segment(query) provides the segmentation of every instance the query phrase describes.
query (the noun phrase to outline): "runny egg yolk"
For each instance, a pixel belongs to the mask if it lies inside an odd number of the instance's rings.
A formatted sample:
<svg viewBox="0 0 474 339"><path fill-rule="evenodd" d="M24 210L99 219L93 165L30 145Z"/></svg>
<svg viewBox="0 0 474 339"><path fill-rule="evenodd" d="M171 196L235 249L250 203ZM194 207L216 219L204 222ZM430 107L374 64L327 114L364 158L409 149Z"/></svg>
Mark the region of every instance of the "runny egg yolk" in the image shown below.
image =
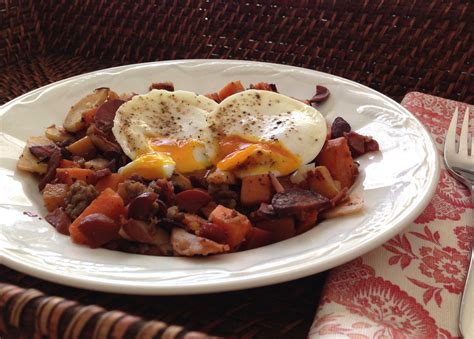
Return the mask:
<svg viewBox="0 0 474 339"><path fill-rule="evenodd" d="M176 171L183 173L187 173L204 169L210 166L212 164L202 154L204 151L204 145L200 142L192 139L184 140L155 139L150 142L151 150L166 154L172 158L176 164Z"/></svg>
<svg viewBox="0 0 474 339"><path fill-rule="evenodd" d="M279 142L272 142L252 141L246 140L238 136L228 136L219 141L219 160L216 165L218 169L225 171L231 171L240 176L260 174L271 172L283 176L291 173L297 169L301 164L301 159L290 152Z"/></svg>
<svg viewBox="0 0 474 339"><path fill-rule="evenodd" d="M126 177L133 175L138 175L148 180L152 180L160 178L169 178L173 174L175 167L175 163L172 158L168 155L164 153L155 152L151 152L142 155L137 158L120 169L119 173Z"/></svg>

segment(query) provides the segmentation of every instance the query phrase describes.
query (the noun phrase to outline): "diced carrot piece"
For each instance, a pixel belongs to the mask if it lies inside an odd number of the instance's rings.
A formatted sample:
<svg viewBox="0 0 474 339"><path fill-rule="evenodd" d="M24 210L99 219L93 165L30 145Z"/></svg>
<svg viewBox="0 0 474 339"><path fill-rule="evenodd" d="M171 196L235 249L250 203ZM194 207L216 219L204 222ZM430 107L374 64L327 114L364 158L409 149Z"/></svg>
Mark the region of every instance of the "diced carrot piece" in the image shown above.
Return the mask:
<svg viewBox="0 0 474 339"><path fill-rule="evenodd" d="M271 244L273 241L274 237L273 233L256 227L252 227L247 236L246 241L242 244L241 249L243 250L247 250L265 246Z"/></svg>
<svg viewBox="0 0 474 339"><path fill-rule="evenodd" d="M87 111L85 111L82 115L82 117L86 125L88 126L93 123L94 118L96 111L97 113L98 107L95 107Z"/></svg>
<svg viewBox="0 0 474 339"><path fill-rule="evenodd" d="M242 179L241 191L240 198L242 205L247 206L259 205L261 203L270 203L273 193L271 180L268 174L262 174L258 175L247 176Z"/></svg>
<svg viewBox="0 0 474 339"><path fill-rule="evenodd" d="M234 94L245 90L244 86L242 85L240 81L232 81L224 86L218 93L218 94L220 101L224 100L225 98Z"/></svg>
<svg viewBox="0 0 474 339"><path fill-rule="evenodd" d="M68 185L72 185L75 181L80 180L85 182L89 184L94 184L96 179L94 171L90 169L76 168L56 168L56 176L60 182Z"/></svg>
<svg viewBox="0 0 474 339"><path fill-rule="evenodd" d="M257 223L257 227L270 232L273 234L273 241L276 242L284 240L293 237L295 234L295 223L293 217L285 217L287 218L263 220Z"/></svg>
<svg viewBox="0 0 474 339"><path fill-rule="evenodd" d="M354 182L358 172L357 166L354 163L347 140L343 137L328 140L317 158L318 165L326 166L333 178L341 183L341 188L345 187L350 188Z"/></svg>
<svg viewBox="0 0 474 339"><path fill-rule="evenodd" d="M43 197L44 205L49 212L53 211L64 204L64 200L66 196L68 189L68 185L64 184L46 184L46 185L43 191Z"/></svg>
<svg viewBox="0 0 474 339"><path fill-rule="evenodd" d="M97 213L102 214L112 219L117 223L118 223L121 216L125 214L125 209L123 199L115 192L111 188L106 188L96 199L92 201L90 205L71 223L69 230L72 240L77 243L89 245L92 243L82 231L78 227L81 222L86 216Z"/></svg>
<svg viewBox="0 0 474 339"><path fill-rule="evenodd" d="M228 235L228 244L232 249L236 249L245 239L252 226L248 218L244 215L232 209L227 208L219 204L211 213L209 217L209 220L218 226L222 227Z"/></svg>
<svg viewBox="0 0 474 339"><path fill-rule="evenodd" d="M102 192L103 191L107 188L111 188L112 190L117 191L118 185L125 180L124 179L119 173L113 173L100 179L98 181L95 186L95 187L98 192Z"/></svg>
<svg viewBox="0 0 474 339"><path fill-rule="evenodd" d="M63 159L61 159L59 168L76 168L81 167L77 163L71 160Z"/></svg>

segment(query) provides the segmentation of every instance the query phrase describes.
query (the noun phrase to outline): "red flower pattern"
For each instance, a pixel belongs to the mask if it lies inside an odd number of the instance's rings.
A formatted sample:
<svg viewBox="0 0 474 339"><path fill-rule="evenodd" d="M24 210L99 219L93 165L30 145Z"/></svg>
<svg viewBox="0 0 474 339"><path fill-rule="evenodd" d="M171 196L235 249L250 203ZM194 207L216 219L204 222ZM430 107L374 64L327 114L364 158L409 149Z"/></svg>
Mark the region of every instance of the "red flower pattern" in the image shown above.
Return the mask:
<svg viewBox="0 0 474 339"><path fill-rule="evenodd" d="M474 238L474 227L468 226L459 226L454 229L454 233L455 233L458 239L458 246L462 249L468 251L470 251L473 238Z"/></svg>
<svg viewBox="0 0 474 339"><path fill-rule="evenodd" d="M394 237L372 255L354 260L333 270L328 278L318 314L310 334L334 336L353 339L367 338L442 338L451 339L458 338L456 325L446 329L437 326L436 321L447 323L439 311L444 306L442 297L449 298L458 298L462 290L468 263L467 257L471 247L471 241L474 236L474 225L463 223L470 208L473 208L468 190L449 175L442 165L439 184L434 197L425 210L410 227L410 231ZM415 92L406 95L402 103L406 108L417 116L430 132L441 156L445 135L453 113L457 106L462 113L466 108L466 104L431 96ZM331 304L337 304L358 317L348 318L342 313L330 313L319 317L320 313L331 309ZM435 319L428 312L432 299L438 307L432 314ZM401 290L399 286L406 286L406 280L417 287ZM419 304L413 296L419 296L419 287L423 290L422 299ZM460 221L456 226L451 222L443 223L439 220ZM377 271L391 281L376 276ZM449 246L454 246L453 235L457 241L457 249ZM390 277L386 272L394 272L399 271ZM378 258L384 258L383 264ZM372 267L363 263L370 263Z"/></svg>
<svg viewBox="0 0 474 339"><path fill-rule="evenodd" d="M468 261L466 256L460 253L457 249L450 247L446 247L441 250L437 248L422 247L419 253L423 256L422 261L419 266L420 272L426 276L434 279L436 283L440 283L451 293L459 294L462 292L466 271L467 273Z"/></svg>
<svg viewBox="0 0 474 339"><path fill-rule="evenodd" d="M390 282L379 277L371 277L361 280L352 286L347 290L347 294L341 296L337 291L327 289L326 293L329 300L345 305L347 309L353 313L363 316L385 327L387 327L391 337L398 338L412 337L423 338L435 338L438 330L433 318L431 318L428 312L412 297L395 285Z"/></svg>
<svg viewBox="0 0 474 339"><path fill-rule="evenodd" d="M406 235L398 235L393 238L386 243L383 247L387 250L391 252L397 254L389 259L389 265L396 265L399 261L402 270L409 266L412 260L418 257L413 253L411 245Z"/></svg>
<svg viewBox="0 0 474 339"><path fill-rule="evenodd" d="M464 212L466 208L473 208L469 190L462 184L455 179L444 169L442 169L441 174L440 181L438 186L437 193L444 201L456 207L460 208L460 213Z"/></svg>

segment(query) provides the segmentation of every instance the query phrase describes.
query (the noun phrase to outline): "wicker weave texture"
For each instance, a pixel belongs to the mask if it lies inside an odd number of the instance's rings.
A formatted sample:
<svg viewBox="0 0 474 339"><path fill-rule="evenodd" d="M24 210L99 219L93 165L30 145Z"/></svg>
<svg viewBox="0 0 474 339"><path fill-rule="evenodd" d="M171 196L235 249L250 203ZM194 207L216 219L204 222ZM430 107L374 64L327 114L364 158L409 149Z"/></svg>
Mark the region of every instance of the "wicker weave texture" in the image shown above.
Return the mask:
<svg viewBox="0 0 474 339"><path fill-rule="evenodd" d="M106 311L101 307L94 305L83 306L74 301L68 300L58 297L45 296L42 292L34 289L25 289L12 285L0 284L0 333L8 333L9 337L13 334L29 337L76 338L95 338L99 339L109 337L119 339L163 338L198 339L210 338L206 335L198 332L189 332L179 326L168 325L160 321L145 321L139 317L128 315L119 311Z"/></svg>
<svg viewBox="0 0 474 339"><path fill-rule="evenodd" d="M237 338L304 338L307 334L312 321L325 275L321 274L283 284L241 291L216 294L185 296L135 296L112 294L89 291L45 282L14 271L0 265L0 335L2 339L13 338L20 333L31 339L33 330L51 336L58 322L45 314L48 310L40 310L41 303L48 303L53 312L59 299L63 304L55 313L60 316L59 331L63 334L74 315L83 310L85 305L96 305L87 313L96 312L103 315L104 310L109 310L107 317L115 317L121 312L141 319L133 318L124 338L135 338L138 331L148 323L142 319L151 319L191 330L195 330L218 336ZM104 322L98 323L98 315L87 319L80 338L91 338L88 334L97 327L111 334L112 330ZM10 294L4 293L10 289L20 293L14 300ZM22 322L16 322L12 312L14 307ZM42 312L46 319L37 316L36 312ZM2 333L2 322L7 329ZM23 311L19 313L17 307L22 307ZM42 293L38 294L34 291L40 289ZM26 295L22 300L19 295ZM36 328L40 323L43 327ZM63 313L64 308L69 311Z"/></svg>
<svg viewBox="0 0 474 339"><path fill-rule="evenodd" d="M34 54L59 54L101 61L104 66L159 60L197 58L222 58L267 61L305 67L339 75L367 85L399 101L407 91L415 90L467 102L473 101L474 6L472 1L415 0L411 1L336 1L212 1L176 0L154 1L54 1L12 0L3 5L2 35L7 38L0 47L0 64L9 65Z"/></svg>

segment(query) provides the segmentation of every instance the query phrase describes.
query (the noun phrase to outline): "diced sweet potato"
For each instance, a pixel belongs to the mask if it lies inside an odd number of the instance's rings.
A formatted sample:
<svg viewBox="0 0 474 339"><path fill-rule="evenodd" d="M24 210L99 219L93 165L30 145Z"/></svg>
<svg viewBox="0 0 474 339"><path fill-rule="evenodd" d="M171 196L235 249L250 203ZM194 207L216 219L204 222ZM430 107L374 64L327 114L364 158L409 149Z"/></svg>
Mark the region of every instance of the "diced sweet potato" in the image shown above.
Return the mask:
<svg viewBox="0 0 474 339"><path fill-rule="evenodd" d="M309 189L316 192L321 194L329 199L331 199L337 195L340 191L337 186L332 177L327 167L323 166L317 166L314 170L308 171L306 180L308 184Z"/></svg>
<svg viewBox="0 0 474 339"><path fill-rule="evenodd" d="M96 180L95 173L93 170L81 168L56 168L56 176L60 182L68 185L72 185L75 181L80 180L85 182L89 184L94 184Z"/></svg>
<svg viewBox="0 0 474 339"><path fill-rule="evenodd" d="M219 98L221 101L230 96L234 94L245 90L245 89L239 80L230 82L223 87L218 93Z"/></svg>
<svg viewBox="0 0 474 339"><path fill-rule="evenodd" d="M271 232L273 236L271 241L276 242L281 241L293 237L295 234L295 223L293 217L286 217L284 218L263 220L257 223L255 227Z"/></svg>
<svg viewBox="0 0 474 339"><path fill-rule="evenodd" d="M210 221L218 226L223 227L228 235L228 244L231 249L236 249L245 239L252 226L250 222L247 217L232 209L227 208L219 204L212 212L209 217Z"/></svg>
<svg viewBox="0 0 474 339"><path fill-rule="evenodd" d="M273 191L272 190L272 183L268 174L257 175L247 176L242 179L242 182L240 198L242 205L247 206L251 206L258 205L263 202L268 204L271 200Z"/></svg>
<svg viewBox="0 0 474 339"><path fill-rule="evenodd" d="M74 161L65 159L62 159L61 158L59 167L62 168L78 168L80 167L79 164Z"/></svg>
<svg viewBox="0 0 474 339"><path fill-rule="evenodd" d="M46 185L43 191L43 199L45 207L50 213L59 207L63 206L64 202L68 189L68 185L59 183L60 184L46 184Z"/></svg>
<svg viewBox="0 0 474 339"><path fill-rule="evenodd" d="M328 140L324 147L318 156L317 161L319 165L326 166L333 178L341 183L341 188L350 188L352 185L358 173L358 169L353 160L347 141L343 136L332 140Z"/></svg>
<svg viewBox="0 0 474 339"><path fill-rule="evenodd" d="M96 183L95 187L98 192L102 192L103 191L107 188L111 188L112 190L117 191L118 185L125 180L124 179L119 173L113 173L109 175L102 178Z"/></svg>

